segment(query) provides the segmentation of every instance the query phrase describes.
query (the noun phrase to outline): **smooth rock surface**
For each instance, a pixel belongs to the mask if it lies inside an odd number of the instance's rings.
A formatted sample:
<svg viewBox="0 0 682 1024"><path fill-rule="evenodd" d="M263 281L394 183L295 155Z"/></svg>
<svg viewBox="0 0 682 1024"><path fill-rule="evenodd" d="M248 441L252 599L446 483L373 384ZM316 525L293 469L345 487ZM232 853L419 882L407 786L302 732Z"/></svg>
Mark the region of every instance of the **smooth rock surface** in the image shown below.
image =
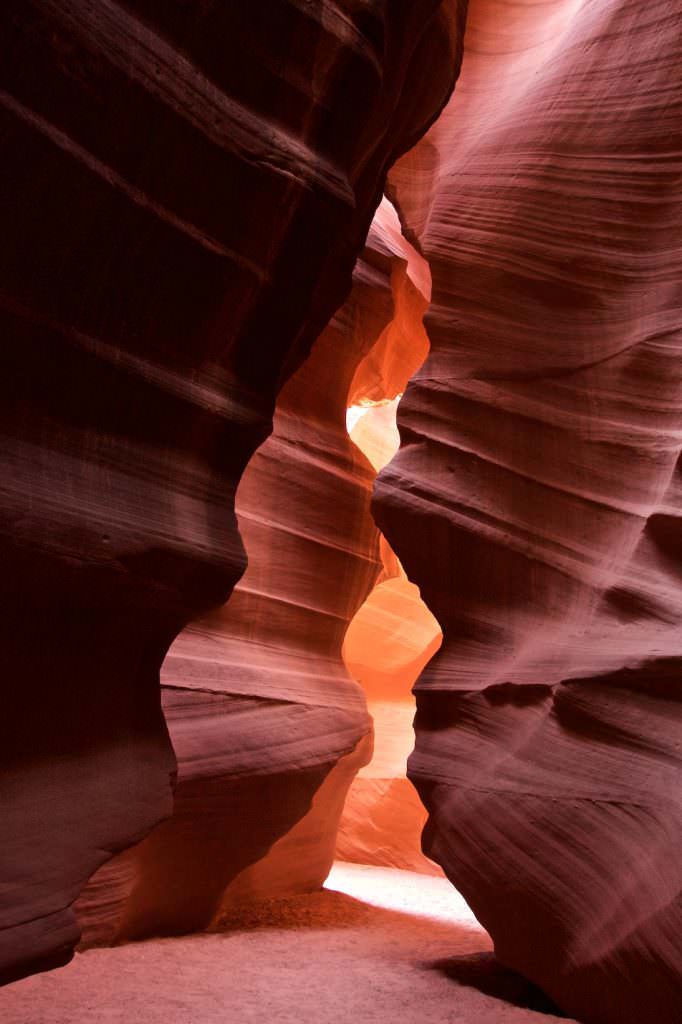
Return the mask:
<svg viewBox="0 0 682 1024"><path fill-rule="evenodd" d="M311 891L322 885L334 856L337 828L349 785L373 752L365 694L343 654L348 627L382 570L378 532L369 512L375 471L346 431L346 407L352 388L402 387L423 357L424 335L421 320L426 304L412 251L400 234L396 214L382 201L354 270L352 293L318 339L309 358L283 388L277 402L272 433L244 470L235 505L250 566L224 607L190 625L172 645L161 671L163 708L179 766L174 812L134 853L130 850L98 871L76 905L85 944L204 929L236 902ZM407 719L401 733L400 786L390 796L396 820L396 795L405 791L415 857L423 812L403 775L413 735ZM398 701L407 693L397 664L385 665ZM382 751L392 742L394 731L383 718L377 723ZM388 634L379 653L386 656L395 645ZM400 344L386 345L386 336L398 332ZM404 839L399 828L392 843L399 847ZM406 617L403 626L410 637L413 629ZM416 591L402 575L402 586ZM408 646L407 663L416 656Z"/></svg>
<svg viewBox="0 0 682 1024"><path fill-rule="evenodd" d="M420 836L427 815L411 783L405 778L407 759L414 745L412 684L442 641L440 628L384 538L380 537L381 572L376 584L351 621L345 633L342 652L346 667L363 688L374 723L375 741L371 763L362 766L348 793L340 823L336 854L342 860L441 874L440 869L420 851ZM394 209L385 200L378 209L374 224L397 257L390 279L395 297L393 320L357 369L349 396L355 401L346 414L350 438L365 455L376 473L391 460L399 445L396 417L397 404L410 376L421 365L428 351L428 341L422 320L431 296L431 277L425 261L403 237Z"/></svg>
<svg viewBox="0 0 682 1024"><path fill-rule="evenodd" d="M174 760L160 706L158 672L169 645L187 623L223 604L246 564L233 510L235 488L253 452L269 433L276 394L309 352L312 343L344 299L390 164L414 143L437 114L451 87L462 20L456 9L439 3L274 0L161 4L145 0L8 0L0 9L0 128L3 144L0 320L3 336L0 415L0 550L3 568L0 646L6 683L2 737L4 842L0 851L0 973L4 979L68 959L79 932L71 905L94 870L170 813ZM221 692L200 700L192 713L210 723ZM316 784L295 795L299 816L323 773ZM254 847L275 841L278 827L267 828ZM357 719L338 753L352 748Z"/></svg>
<svg viewBox="0 0 682 1024"><path fill-rule="evenodd" d="M560 1006L589 1024L676 1024L682 1013L682 765L680 451L682 442L681 301L682 5L676 0L563 0L543 4L470 0L461 79L442 118L391 175L391 191L406 226L431 267L434 297L425 321L432 349L399 405L401 452L379 476L374 509L378 524L444 630L444 643L417 683L416 747L409 772L429 810L424 849L442 866L490 933L499 959L540 984Z"/></svg>

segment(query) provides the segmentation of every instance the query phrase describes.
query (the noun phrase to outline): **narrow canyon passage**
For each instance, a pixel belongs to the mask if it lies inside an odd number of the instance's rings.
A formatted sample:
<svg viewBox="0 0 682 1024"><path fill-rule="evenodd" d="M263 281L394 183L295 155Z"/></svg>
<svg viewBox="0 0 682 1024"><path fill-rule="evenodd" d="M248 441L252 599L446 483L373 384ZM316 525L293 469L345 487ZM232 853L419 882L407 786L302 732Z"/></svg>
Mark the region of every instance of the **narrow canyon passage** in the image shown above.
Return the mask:
<svg viewBox="0 0 682 1024"><path fill-rule="evenodd" d="M345 860L396 867L431 874L442 874L439 867L421 853L421 832L426 820L426 812L406 774L406 763L414 745L413 721L415 709L412 687L426 663L439 647L443 636L437 622L421 600L418 588L408 580L403 568L383 536L379 535L380 568L373 587L347 627L341 654L347 669L362 687L374 725L374 746L371 761L362 766L350 786L339 825L336 855ZM396 288L394 316L356 370L349 393L346 424L350 440L363 453L375 476L396 455L400 442L396 421L398 405L409 378L428 355L428 341L421 319L432 295L429 265L404 238L394 206L384 197L375 218L406 262L396 268L405 275L402 287Z"/></svg>
<svg viewBox="0 0 682 1024"><path fill-rule="evenodd" d="M0 1024L508 1024L681 1024L682 1009L682 0L4 0L0 5L0 204L0 604Z"/></svg>
<svg viewBox="0 0 682 1024"><path fill-rule="evenodd" d="M87 1012L115 1024L141 1013L150 1024L178 1024L272 1020L296 1024L351 1024L359 1019L496 1024L551 1020L541 993L492 959L490 938L435 863L420 853L420 834L427 815L404 771L414 743L412 685L441 642L441 630L383 537L375 535L364 504L360 530L342 518L337 538L355 537L371 551L363 603L321 586L339 562L289 528L291 492L275 479L296 438L286 409L304 392L296 379L280 404L274 435L256 457L237 501L242 532L254 564L224 609L181 634L164 666L164 702L181 772L174 815L137 848L111 862L93 879L77 905L87 938L81 954L57 975L40 975L15 984L2 1001L5 1024L67 1024ZM394 209L384 199L375 219L372 245L389 253L390 310L373 323L365 313L352 319L354 336L363 338L359 359L335 416L344 416L353 453L326 431L326 452L343 452L341 464L368 496L374 478L399 448L396 409L408 378L429 349L421 322L431 288L426 264L403 238ZM297 707L315 711L325 693L360 720L357 695L344 706L345 671L361 685L373 723L373 751L364 740L325 776L288 773L281 779L257 759L274 756L273 722L264 727L269 707L287 738L314 739L310 721L288 718ZM284 814L268 817L283 833L263 852L240 837L253 832L264 847L268 837L257 832L264 799L283 802ZM326 464L308 460L309 436L303 448L302 494L326 494ZM326 616L321 630L311 608L314 600L339 609L356 608L328 642L324 622L336 623L341 616ZM273 616L278 607L301 609L301 582L309 568L322 577L310 584L300 633L295 619ZM237 791L228 756L262 774L245 792ZM274 552L289 574L267 577L257 564ZM314 788L310 810L290 800L296 785ZM250 741L245 751L233 750L235 724ZM191 931L202 925L208 932L157 939L154 933ZM249 729L249 701L259 709L258 730ZM312 891L328 869L332 853L337 858L321 890ZM312 359L300 378L308 384L317 367ZM100 948L117 936L141 941ZM248 674L239 665L249 649ZM239 836L230 825L238 815Z"/></svg>
<svg viewBox="0 0 682 1024"><path fill-rule="evenodd" d="M362 766L351 784L339 826L337 855L346 860L385 865L442 875L440 868L421 853L421 832L427 816L412 784L406 778L407 759L414 746L413 720L416 708L411 689L425 664L442 643L440 627L421 600L417 587L410 582L383 535L380 540L382 568L374 587L350 623L344 640L343 657L349 671L363 688L374 724L374 748L371 762ZM400 393L394 397L352 406L348 411L349 435L378 472L394 456L399 440L395 419Z"/></svg>
<svg viewBox="0 0 682 1024"><path fill-rule="evenodd" d="M86 1014L105 1024L127 1024L134 1012L150 1024L258 1024L264 1020L282 1024L350 1024L395 1021L443 1024L550 1024L561 1019L540 991L493 959L491 939L436 864L423 855L418 847L426 813L404 771L414 741L412 684L441 641L441 631L385 540L380 538L381 569L375 583L346 630L342 655L349 671L363 687L374 724L374 753L351 782L339 824L335 862L321 891L260 900L233 904L214 920L210 933L139 941L109 948L88 948L57 974L42 974L16 983L3 999L3 1024L69 1024ZM398 448L396 410L400 396L377 398L385 382L347 410L348 435L378 473ZM393 376L394 389L405 382Z"/></svg>

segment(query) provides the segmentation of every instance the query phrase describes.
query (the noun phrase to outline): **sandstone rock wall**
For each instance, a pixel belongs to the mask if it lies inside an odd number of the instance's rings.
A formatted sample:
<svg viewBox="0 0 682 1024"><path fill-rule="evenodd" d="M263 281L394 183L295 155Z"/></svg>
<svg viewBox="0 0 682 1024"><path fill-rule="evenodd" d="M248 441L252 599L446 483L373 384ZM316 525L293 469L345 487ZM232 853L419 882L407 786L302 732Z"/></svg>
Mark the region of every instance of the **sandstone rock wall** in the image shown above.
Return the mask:
<svg viewBox="0 0 682 1024"><path fill-rule="evenodd" d="M498 957L542 986L569 1014L592 1024L672 1023L680 1019L682 872L677 851L682 839L680 523L679 465L682 422L680 305L682 5L668 0L642 4L613 0L565 0L550 5L471 0L461 80L442 118L391 175L391 193L432 270L433 300L425 321L432 349L400 404L401 452L380 475L375 502L376 520L443 628L445 642L417 683L417 739L409 770L429 811L424 847L444 868L492 936Z"/></svg>
<svg viewBox="0 0 682 1024"><path fill-rule="evenodd" d="M372 726L363 691L346 668L341 652L347 627L380 573L379 535L369 512L374 470L346 432L347 397L357 368L379 346L398 315L400 271L407 263L387 238L382 216L376 217L354 271L352 293L318 339L309 358L283 388L277 401L272 434L254 455L241 480L236 501L240 532L250 563L226 605L185 628L173 644L161 670L162 703L179 768L173 813L137 850L124 853L125 878L116 859L97 874L76 904L86 943L201 929L227 917L236 903L315 889L322 884L332 864L338 821L353 774L372 756ZM383 367L391 357L379 353ZM102 903L110 908L103 921Z"/></svg>
<svg viewBox="0 0 682 1024"><path fill-rule="evenodd" d="M0 548L3 565L1 635L6 692L0 748L3 754L0 963L4 978L67 960L79 933L71 905L91 872L170 813L174 761L159 703L159 668L169 645L186 623L222 605L246 565L233 511L234 492L246 464L270 430L275 397L345 296L389 167L417 139L441 108L451 86L462 16L435 0L307 3L285 0L161 4L145 0L9 0L0 10L0 129L3 138L2 361L0 416ZM192 717L215 723L223 711L221 693L193 701ZM182 694L167 699L172 723L181 718ZM239 713L250 718L247 695Z"/></svg>
<svg viewBox="0 0 682 1024"><path fill-rule="evenodd" d="M439 874L441 869L421 853L420 838L427 814L406 774L406 762L414 744L413 720L415 707L411 689L421 670L441 644L441 630L385 539L380 537L382 571L375 586L350 623L344 639L343 654L347 667L363 688L375 726L375 745L371 763L361 767L349 790L340 824L337 852L339 859ZM428 340L422 323L431 295L430 275L425 261L402 236L394 210L386 204L385 209L395 218L394 243L406 257L406 279L399 282L396 305L401 315L392 322L392 330L371 350L356 372L352 394L358 404L351 407L352 428L349 435L378 472L391 460L400 443L395 419L399 399L409 379L428 354Z"/></svg>

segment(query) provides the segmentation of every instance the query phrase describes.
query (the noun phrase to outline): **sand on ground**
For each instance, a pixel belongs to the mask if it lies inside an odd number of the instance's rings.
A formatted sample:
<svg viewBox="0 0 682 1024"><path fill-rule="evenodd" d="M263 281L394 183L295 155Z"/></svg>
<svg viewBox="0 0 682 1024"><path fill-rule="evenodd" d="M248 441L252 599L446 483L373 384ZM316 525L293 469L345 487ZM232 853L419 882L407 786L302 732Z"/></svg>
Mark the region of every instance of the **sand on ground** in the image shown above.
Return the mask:
<svg viewBox="0 0 682 1024"><path fill-rule="evenodd" d="M216 933L157 939L85 951L64 968L29 978L0 990L0 1019L5 1024L253 1024L464 1024L554 1024L560 1017L513 1003L533 1003L537 997L526 983L492 960L490 939L447 880L394 869L336 863L322 892L250 907L221 924L226 930Z"/></svg>

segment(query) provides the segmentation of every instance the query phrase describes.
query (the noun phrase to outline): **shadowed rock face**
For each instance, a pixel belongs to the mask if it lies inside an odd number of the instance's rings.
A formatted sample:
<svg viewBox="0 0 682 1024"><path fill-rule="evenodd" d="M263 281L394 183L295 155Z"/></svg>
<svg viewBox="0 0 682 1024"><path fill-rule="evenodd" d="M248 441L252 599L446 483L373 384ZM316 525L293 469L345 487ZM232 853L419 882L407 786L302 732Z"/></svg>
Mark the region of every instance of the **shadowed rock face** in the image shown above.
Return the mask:
<svg viewBox="0 0 682 1024"><path fill-rule="evenodd" d="M349 790L339 828L337 855L341 860L389 866L438 875L441 869L421 853L420 840L427 814L406 774L406 762L414 744L414 699L410 691L421 670L440 645L441 632L436 620L420 599L418 588L410 581L384 537L380 538L382 570L379 580L351 622L344 638L343 657L349 670L362 686L375 727L375 745L371 762L360 769ZM401 246L408 255L408 274L402 306L412 314L403 318L401 335L394 347L377 345L356 372L356 382L367 386L368 395L359 394L362 403L349 410L350 439L366 454L376 472L389 462L400 445L395 421L397 404L409 377L424 359L429 347L422 320L430 295L430 278L425 263L402 237ZM380 404L361 405L372 394ZM393 365L389 368L384 360L391 352Z"/></svg>
<svg viewBox="0 0 682 1024"><path fill-rule="evenodd" d="M1 646L7 690L3 712L2 968L6 977L67 960L79 932L69 906L92 871L170 812L174 761L160 708L159 669L168 646L186 622L223 603L246 565L233 511L234 489L253 451L269 432L275 395L344 297L389 165L413 143L439 111L452 84L460 16L444 14L440 3L373 0L176 3L9 0L0 11L0 129L3 141L2 358L0 417L0 539L4 593Z"/></svg>
<svg viewBox="0 0 682 1024"><path fill-rule="evenodd" d="M189 626L172 645L161 672L162 702L179 769L173 814L138 847L105 865L88 884L76 906L85 944L165 932L184 932L209 927L238 903L312 890L322 884L331 867L338 823L349 783L372 750L371 722L363 693L345 666L341 651L348 625L380 573L379 534L369 512L373 469L345 431L348 394L359 364L374 355L388 373L390 360L381 342L403 313L406 258L387 229L382 204L354 270L352 292L315 344L311 355L280 391L271 435L252 458L241 480L235 505L250 564L227 604Z"/></svg>
<svg viewBox="0 0 682 1024"><path fill-rule="evenodd" d="M93 940L219 925L234 899L283 890L282 873L305 862L295 885L315 884L329 860L343 795L369 744L365 705L340 661L344 630L379 567L366 502L371 476L339 428L345 403L386 394L392 337L384 319L358 335L352 298L302 362L344 298L389 166L416 142L443 106L455 76L465 3L403 0L280 0L162 4L144 0L9 0L0 11L0 128L3 138L0 423L0 544L5 598L0 626L4 668L0 965L3 979L67 961L80 930L70 907L93 872L103 864L78 907ZM680 1004L680 620L680 227L680 0L560 0L547 4L471 0L462 83L437 124L392 172L391 191L432 272L431 352L401 405L402 452L380 476L376 519L443 628L444 646L421 676L411 774L430 813L424 842L493 936L499 960L536 982L566 1011L591 1024L677 1024ZM278 398L275 435L252 464L239 499L245 531L259 554L234 601L224 605L246 564L233 507L237 483L270 428ZM379 336L365 384L335 351L353 336L359 357ZM359 287L386 296L386 267L358 268ZM170 810L175 764L168 729L180 760L175 814L135 847ZM311 497L311 465L335 486ZM165 652L190 620L165 665L162 715L158 677ZM306 535L289 529L291 508L311 526ZM335 557L339 588L322 586ZM339 514L330 533L327 504L334 499Z"/></svg>
<svg viewBox="0 0 682 1024"><path fill-rule="evenodd" d="M682 840L680 518L680 229L682 7L678 3L575 0L542 5L471 0L461 79L444 115L391 176L392 194L431 267L434 297L426 321L432 352L409 386L398 415L403 449L378 478L375 519L443 628L444 643L417 683L416 749L409 770L430 813L424 848L444 869L492 935L499 959L541 985L564 1010L591 1024L679 1021L682 986L680 844Z"/></svg>

